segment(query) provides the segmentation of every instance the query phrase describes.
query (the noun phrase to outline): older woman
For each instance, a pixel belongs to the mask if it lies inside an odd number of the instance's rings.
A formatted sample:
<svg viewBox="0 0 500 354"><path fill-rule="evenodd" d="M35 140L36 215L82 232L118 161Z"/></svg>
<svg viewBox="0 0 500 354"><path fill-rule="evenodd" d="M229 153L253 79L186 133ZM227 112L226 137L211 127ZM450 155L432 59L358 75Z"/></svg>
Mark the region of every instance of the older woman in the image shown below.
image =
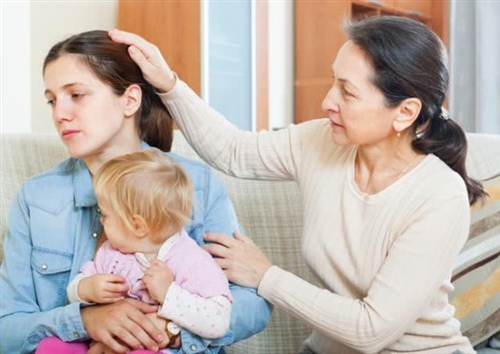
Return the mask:
<svg viewBox="0 0 500 354"><path fill-rule="evenodd" d="M448 85L445 51L439 37L419 22L397 17L378 17L346 26L348 39L340 50L332 66L332 86L322 103L328 119L315 120L272 133L241 132L203 102L171 71L155 47L138 36L115 30L109 32L113 40L130 45L129 52L156 90L193 147L207 162L229 174L245 178L295 180L300 188L304 211L303 254L307 263L322 285L317 287L274 265L248 238L239 235L234 239L218 234L209 235L205 238L213 243L207 247L233 282L258 289L259 294L307 324L314 330L303 346L306 353L436 353L473 352L471 344L460 332L460 323L453 317L454 309L448 301L452 265L467 238L469 226L469 205L481 199L485 193L480 184L468 177L465 168L466 141L464 132L442 107Z"/></svg>

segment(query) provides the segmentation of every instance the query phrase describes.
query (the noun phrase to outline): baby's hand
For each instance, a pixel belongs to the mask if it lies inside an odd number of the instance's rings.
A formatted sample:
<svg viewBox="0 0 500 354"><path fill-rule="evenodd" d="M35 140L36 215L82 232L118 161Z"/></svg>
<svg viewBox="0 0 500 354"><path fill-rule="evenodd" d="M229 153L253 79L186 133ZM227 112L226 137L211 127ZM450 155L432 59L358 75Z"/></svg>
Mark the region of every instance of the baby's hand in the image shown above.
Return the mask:
<svg viewBox="0 0 500 354"><path fill-rule="evenodd" d="M152 298L158 302L158 303L163 304L164 299L170 286L174 279L174 276L170 269L167 267L165 263L159 260L154 260L149 268L145 272L142 280L146 286Z"/></svg>
<svg viewBox="0 0 500 354"><path fill-rule="evenodd" d="M129 287L125 284L125 280L122 276L111 274L97 274L88 277L82 278L79 283L78 288L78 297L84 301L103 304L108 303L113 303L124 299Z"/></svg>

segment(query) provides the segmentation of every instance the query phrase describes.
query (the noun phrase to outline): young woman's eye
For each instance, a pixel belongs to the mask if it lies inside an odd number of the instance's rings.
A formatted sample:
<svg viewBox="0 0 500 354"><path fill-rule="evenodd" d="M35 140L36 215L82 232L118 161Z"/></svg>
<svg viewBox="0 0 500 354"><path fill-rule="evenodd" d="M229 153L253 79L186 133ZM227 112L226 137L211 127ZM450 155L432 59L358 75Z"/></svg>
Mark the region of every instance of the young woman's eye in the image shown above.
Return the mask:
<svg viewBox="0 0 500 354"><path fill-rule="evenodd" d="M46 103L51 106L55 105L54 104L54 100L47 100Z"/></svg>
<svg viewBox="0 0 500 354"><path fill-rule="evenodd" d="M81 93L74 93L70 96L74 99L79 99L83 97L85 95Z"/></svg>

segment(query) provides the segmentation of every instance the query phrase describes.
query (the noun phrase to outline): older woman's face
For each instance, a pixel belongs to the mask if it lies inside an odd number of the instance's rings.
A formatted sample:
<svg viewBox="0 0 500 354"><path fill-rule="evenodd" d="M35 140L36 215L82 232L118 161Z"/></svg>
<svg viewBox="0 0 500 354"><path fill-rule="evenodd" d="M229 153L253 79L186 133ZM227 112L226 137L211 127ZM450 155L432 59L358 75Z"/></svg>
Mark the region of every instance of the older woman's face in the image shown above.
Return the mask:
<svg viewBox="0 0 500 354"><path fill-rule="evenodd" d="M342 46L332 67L333 79L333 84L323 101L322 107L327 113L330 120L333 137L336 144L343 145L368 145L378 143L388 138L393 131L392 123L396 116L397 109L386 107L383 94L371 81L374 73L371 63L361 48L349 40Z"/></svg>
<svg viewBox="0 0 500 354"><path fill-rule="evenodd" d="M126 98L115 94L110 86L99 80L93 72L74 55L68 53L48 64L44 72L45 88L45 96L52 110L52 115L55 126L70 155L77 158L90 158L114 149L114 145L120 141L124 132Z"/></svg>

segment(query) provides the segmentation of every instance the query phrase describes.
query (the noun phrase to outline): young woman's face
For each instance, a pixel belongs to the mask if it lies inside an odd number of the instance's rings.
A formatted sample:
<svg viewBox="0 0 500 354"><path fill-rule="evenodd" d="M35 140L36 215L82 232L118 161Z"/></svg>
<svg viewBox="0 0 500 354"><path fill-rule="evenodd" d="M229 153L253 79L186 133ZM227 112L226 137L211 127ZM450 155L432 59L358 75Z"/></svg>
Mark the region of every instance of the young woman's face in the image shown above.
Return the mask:
<svg viewBox="0 0 500 354"><path fill-rule="evenodd" d="M124 127L126 119L124 114L126 98L115 94L110 86L100 81L92 71L74 55L66 54L47 65L44 73L45 87L45 95L48 103L51 107L53 120L57 131L72 157L85 159L107 154L112 155L112 151L116 148L115 144L123 144L125 131Z"/></svg>
<svg viewBox="0 0 500 354"><path fill-rule="evenodd" d="M387 138L394 132L392 124L397 112L397 108L387 108L383 94L371 81L374 74L372 66L366 55L361 48L349 40L340 49L332 68L334 81L332 86L323 101L322 107L328 114L335 143L339 145L354 145L375 144Z"/></svg>

